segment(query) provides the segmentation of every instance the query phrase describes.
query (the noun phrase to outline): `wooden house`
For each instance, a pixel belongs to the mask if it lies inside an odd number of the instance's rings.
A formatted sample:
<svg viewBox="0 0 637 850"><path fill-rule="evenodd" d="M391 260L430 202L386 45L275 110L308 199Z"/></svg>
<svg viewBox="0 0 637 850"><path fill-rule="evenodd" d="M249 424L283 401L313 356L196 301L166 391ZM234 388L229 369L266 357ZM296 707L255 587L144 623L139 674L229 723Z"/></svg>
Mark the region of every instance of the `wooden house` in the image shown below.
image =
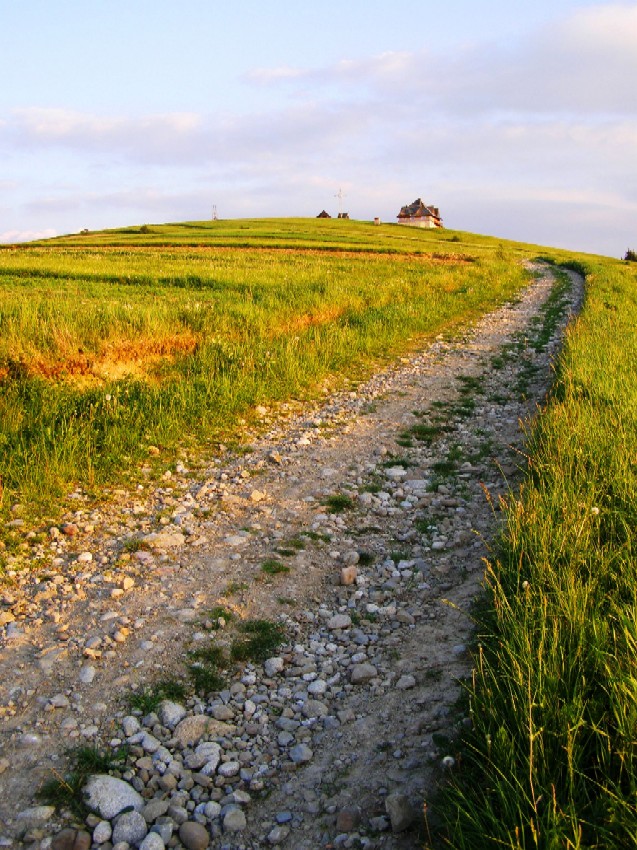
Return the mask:
<svg viewBox="0 0 637 850"><path fill-rule="evenodd" d="M422 200L419 198L411 204L402 207L397 217L397 223L412 226L426 228L434 228L443 226L439 209L432 205L425 205Z"/></svg>

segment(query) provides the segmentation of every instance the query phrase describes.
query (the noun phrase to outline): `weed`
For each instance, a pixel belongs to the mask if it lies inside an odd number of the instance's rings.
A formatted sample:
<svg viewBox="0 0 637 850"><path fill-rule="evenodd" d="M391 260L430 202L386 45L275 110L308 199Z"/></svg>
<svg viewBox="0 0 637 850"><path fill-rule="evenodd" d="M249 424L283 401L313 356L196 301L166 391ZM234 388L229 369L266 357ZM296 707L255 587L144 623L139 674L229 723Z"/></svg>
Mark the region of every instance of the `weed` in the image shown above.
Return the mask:
<svg viewBox="0 0 637 850"><path fill-rule="evenodd" d="M152 687L147 686L131 694L128 699L129 706L133 709L139 710L143 714L147 714L155 710L163 699L178 700L183 700L186 695L186 689L183 683L178 680L170 679L163 679L152 685Z"/></svg>
<svg viewBox="0 0 637 850"><path fill-rule="evenodd" d="M261 571L267 575L272 576L284 573L290 573L290 567L275 559L266 559L261 566Z"/></svg>
<svg viewBox="0 0 637 850"><path fill-rule="evenodd" d="M368 566L374 563L376 557L370 552L363 551L359 553L359 564L362 566Z"/></svg>
<svg viewBox="0 0 637 850"><path fill-rule="evenodd" d="M249 585L245 582L230 581L226 586L224 592L224 596L231 596L239 594L243 592L248 589Z"/></svg>
<svg viewBox="0 0 637 850"><path fill-rule="evenodd" d="M189 674L196 692L202 695L206 695L212 692L220 690L225 686L226 679L224 673L229 665L229 661L222 647L213 644L205 647L199 647L188 654L192 660L188 667Z"/></svg>
<svg viewBox="0 0 637 850"><path fill-rule="evenodd" d="M439 437L442 432L442 428L438 425L422 424L416 424L409 429L409 433L418 441L431 445L436 438Z"/></svg>
<svg viewBox="0 0 637 850"><path fill-rule="evenodd" d="M239 624L239 629L243 634L234 641L231 648L231 657L237 661L246 661L250 660L259 661L267 659L271 654L285 639L285 633L281 626L271 621L263 619L245 621Z"/></svg>
<svg viewBox="0 0 637 850"><path fill-rule="evenodd" d="M322 500L321 504L325 506L330 513L341 513L353 509L354 503L350 496L342 493L335 493Z"/></svg>
<svg viewBox="0 0 637 850"><path fill-rule="evenodd" d="M211 608L206 619L211 623L213 629L216 629L227 624L234 619L234 612L226 606L220 605L216 605Z"/></svg>

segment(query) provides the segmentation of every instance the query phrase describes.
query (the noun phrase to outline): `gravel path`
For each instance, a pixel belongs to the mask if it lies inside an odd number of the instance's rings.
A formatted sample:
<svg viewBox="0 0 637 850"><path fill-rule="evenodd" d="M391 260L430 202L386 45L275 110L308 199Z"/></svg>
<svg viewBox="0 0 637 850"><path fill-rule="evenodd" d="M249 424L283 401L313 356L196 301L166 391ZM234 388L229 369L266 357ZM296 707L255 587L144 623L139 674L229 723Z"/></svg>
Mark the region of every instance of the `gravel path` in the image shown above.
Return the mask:
<svg viewBox="0 0 637 850"><path fill-rule="evenodd" d="M276 410L259 409L263 427L251 435L252 451L237 457L225 452L210 466L178 463L133 492L113 491L105 505L93 506L81 491L74 494L75 510L45 535L24 542L43 566L35 576L9 569L9 581L0 591L0 845L56 850L189 848L304 848L335 847L412 848L423 843L422 804L454 763L454 736L464 719L456 706L463 678L470 673L471 604L479 592L484 560L499 523L501 497L517 484L523 463L521 422L532 416L550 383L550 366L568 315L579 308L583 283L574 274L561 326L541 345L542 308L554 282L544 267L519 300L483 318L460 338L442 339L350 391L327 396L323 405L282 405ZM166 700L149 714L131 710L125 698L148 683L182 677L198 651L229 647L239 633L237 623L255 618L274 620L285 630L287 642L267 653L267 661L249 661L230 669L226 684L205 698ZM37 803L33 794L43 782L66 771L64 748L97 744L112 752L127 742L129 760L91 790L93 813L82 822ZM16 505L11 528L28 536Z"/></svg>

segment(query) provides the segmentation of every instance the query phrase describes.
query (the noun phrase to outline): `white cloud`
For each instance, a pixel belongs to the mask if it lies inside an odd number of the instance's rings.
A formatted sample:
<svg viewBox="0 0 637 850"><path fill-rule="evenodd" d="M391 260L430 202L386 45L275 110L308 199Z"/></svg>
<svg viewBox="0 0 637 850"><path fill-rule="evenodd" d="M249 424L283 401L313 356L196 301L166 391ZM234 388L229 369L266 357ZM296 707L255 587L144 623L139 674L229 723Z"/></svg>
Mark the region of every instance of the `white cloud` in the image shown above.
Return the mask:
<svg viewBox="0 0 637 850"><path fill-rule="evenodd" d="M16 243L51 238L58 235L56 230L51 228L47 228L42 230L19 230L17 229L0 232L0 243Z"/></svg>

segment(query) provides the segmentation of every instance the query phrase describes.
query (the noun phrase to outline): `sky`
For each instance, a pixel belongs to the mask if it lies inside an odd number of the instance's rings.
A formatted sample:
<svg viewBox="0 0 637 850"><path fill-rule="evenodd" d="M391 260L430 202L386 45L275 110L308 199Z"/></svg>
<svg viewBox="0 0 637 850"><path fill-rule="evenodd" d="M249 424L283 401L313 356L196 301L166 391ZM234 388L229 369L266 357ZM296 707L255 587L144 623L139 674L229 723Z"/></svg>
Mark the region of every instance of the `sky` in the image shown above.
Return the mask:
<svg viewBox="0 0 637 850"><path fill-rule="evenodd" d="M21 241L89 229L211 218L215 206L219 218L316 216L323 208L335 216L340 206L355 219L394 221L401 206L419 198L439 207L446 227L617 257L637 246L637 3L572 0L450 0L436 4L415 0L321 0L179 0L0 0L0 242Z"/></svg>

